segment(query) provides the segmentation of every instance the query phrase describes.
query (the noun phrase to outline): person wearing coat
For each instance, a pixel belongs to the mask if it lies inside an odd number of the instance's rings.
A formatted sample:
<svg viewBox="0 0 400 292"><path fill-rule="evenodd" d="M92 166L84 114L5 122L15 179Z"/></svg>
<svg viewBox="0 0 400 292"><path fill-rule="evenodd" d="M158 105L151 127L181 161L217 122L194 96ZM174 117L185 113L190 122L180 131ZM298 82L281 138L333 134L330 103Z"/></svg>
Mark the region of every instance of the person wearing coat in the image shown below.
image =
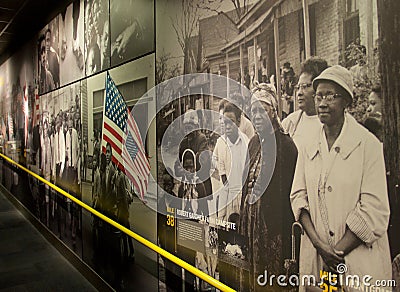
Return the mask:
<svg viewBox="0 0 400 292"><path fill-rule="evenodd" d="M290 207L290 192L293 179L297 156L297 149L292 139L284 131L279 121L277 97L275 90L270 84L256 83L253 92L251 107L252 120L256 130L256 134L250 141L248 147L248 155L243 175L244 183L242 191L239 228L239 234L244 237L245 244L247 248L247 255L246 260L249 265L249 271L240 268L238 288L239 291L274 291L281 287L262 286L258 283L259 277L267 271L269 275L285 275L285 259L289 259L291 255L290 248L290 233L292 224L294 220Z"/></svg>
<svg viewBox="0 0 400 292"><path fill-rule="evenodd" d="M291 194L291 205L296 220L300 221L305 231L301 239L300 257L299 262L300 275L313 275L319 280L321 271L338 273L347 276L371 276L371 285L374 281L391 279L391 271L390 256L387 232L390 211L387 192L382 144L349 114L344 110L353 100L353 84L350 72L337 64L323 71L320 76L314 79L315 100L318 116L322 124L318 138L315 142L300 148ZM352 291L351 283L346 287L345 283L338 283L348 291ZM304 291L307 287L301 286L299 291Z"/></svg>

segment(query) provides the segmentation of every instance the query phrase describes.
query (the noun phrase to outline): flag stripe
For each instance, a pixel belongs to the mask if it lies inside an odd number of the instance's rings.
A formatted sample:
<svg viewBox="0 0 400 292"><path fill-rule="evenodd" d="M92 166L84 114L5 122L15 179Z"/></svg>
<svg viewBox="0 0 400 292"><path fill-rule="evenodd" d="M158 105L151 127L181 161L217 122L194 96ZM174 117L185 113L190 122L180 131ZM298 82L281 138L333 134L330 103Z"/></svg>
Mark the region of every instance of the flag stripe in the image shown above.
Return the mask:
<svg viewBox="0 0 400 292"><path fill-rule="evenodd" d="M138 183L136 182L140 180L132 174L134 173L128 172L127 173L128 178L132 181L134 185L140 193L142 193L142 189L141 188L138 184Z"/></svg>
<svg viewBox="0 0 400 292"><path fill-rule="evenodd" d="M140 169L138 164L136 162L137 158L138 160L138 156L137 154L135 161L135 162L131 163L133 162L129 159L124 159L124 163L125 161L126 165L127 170L128 168L134 171L135 173L140 174L141 180L143 180L147 186L148 179L147 178L149 174L149 167L147 171ZM140 158L144 157L142 156L144 155L139 155ZM125 148L124 150L124 154L126 155ZM126 157L130 157L128 153Z"/></svg>
<svg viewBox="0 0 400 292"><path fill-rule="evenodd" d="M141 146L144 150L144 147L141 137L140 133L135 122L128 118L128 126L129 126L133 129L133 133L134 132L136 137L140 139L135 139L138 140L139 140Z"/></svg>
<svg viewBox="0 0 400 292"><path fill-rule="evenodd" d="M133 165L131 160L128 160L124 159L125 165L126 168L130 168L133 171L139 175L144 178L146 177L146 173L139 169L135 164L135 162L133 162ZM126 156L125 154L124 156Z"/></svg>
<svg viewBox="0 0 400 292"><path fill-rule="evenodd" d="M109 125L107 121L104 124L104 128L113 136L121 143L123 142L123 139L121 135Z"/></svg>
<svg viewBox="0 0 400 292"><path fill-rule="evenodd" d="M140 181L139 177L137 176L133 170L132 168L131 170L131 165L125 165L125 168L127 176L132 180L134 184L137 188L138 190L141 189L143 189L138 185L137 181ZM139 192L142 193L142 191Z"/></svg>
<svg viewBox="0 0 400 292"><path fill-rule="evenodd" d="M135 168L134 165L133 165L131 160L126 159L126 157L130 154L127 154L124 150L124 156L123 154L124 158L125 166L127 169L128 167L132 170L136 169Z"/></svg>
<svg viewBox="0 0 400 292"><path fill-rule="evenodd" d="M141 160L141 156L137 158L134 163L137 167L139 171L140 171L143 176L145 176L146 171L144 166L142 164Z"/></svg>
<svg viewBox="0 0 400 292"><path fill-rule="evenodd" d="M143 175L147 175L147 169L151 167L150 166L148 160L146 156L143 152L141 152L136 155L138 161L138 165L143 172Z"/></svg>
<svg viewBox="0 0 400 292"><path fill-rule="evenodd" d="M147 157L145 153L142 153L142 155L140 155L140 161L145 169L150 168L150 164Z"/></svg>
<svg viewBox="0 0 400 292"><path fill-rule="evenodd" d="M145 170L143 170L138 167L136 162L133 162L133 166L130 161L128 164L132 170L133 170L139 175L144 178L146 175L147 174L143 171Z"/></svg>

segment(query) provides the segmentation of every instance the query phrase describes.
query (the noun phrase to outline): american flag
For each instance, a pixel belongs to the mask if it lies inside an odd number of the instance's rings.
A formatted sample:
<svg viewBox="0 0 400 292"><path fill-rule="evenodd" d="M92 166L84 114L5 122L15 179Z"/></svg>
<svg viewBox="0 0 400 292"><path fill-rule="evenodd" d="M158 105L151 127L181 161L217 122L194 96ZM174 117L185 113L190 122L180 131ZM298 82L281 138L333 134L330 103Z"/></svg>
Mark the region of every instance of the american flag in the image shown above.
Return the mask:
<svg viewBox="0 0 400 292"><path fill-rule="evenodd" d="M148 182L148 178L150 171L150 166L146 156L142 140L135 121L131 114L129 116L127 105L107 71L106 79L103 121L102 134L103 132L102 146L102 150L105 154L106 148L106 144L109 142L113 150L112 161L122 171L123 171L132 182L137 190L140 194L142 199L147 191Z"/></svg>
<svg viewBox="0 0 400 292"><path fill-rule="evenodd" d="M34 105L32 126L34 126L39 122L40 118L40 97L38 93L38 89L36 86L35 91L35 103Z"/></svg>

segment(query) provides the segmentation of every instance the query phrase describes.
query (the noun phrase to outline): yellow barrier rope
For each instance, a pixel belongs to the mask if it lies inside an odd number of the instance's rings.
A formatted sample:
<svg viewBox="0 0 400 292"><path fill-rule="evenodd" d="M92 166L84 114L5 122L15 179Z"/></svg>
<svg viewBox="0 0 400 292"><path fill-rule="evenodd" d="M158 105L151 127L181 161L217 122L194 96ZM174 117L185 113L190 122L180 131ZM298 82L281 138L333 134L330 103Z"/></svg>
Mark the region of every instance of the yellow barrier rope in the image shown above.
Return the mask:
<svg viewBox="0 0 400 292"><path fill-rule="evenodd" d="M178 257L161 248L143 237L137 234L104 215L66 192L62 189L55 185L28 169L1 153L0 152L0 156L10 163L13 164L44 183L55 190L73 201L93 214L112 225L133 238L154 251L171 261L180 266L191 273L212 285L218 289L222 291L236 291L207 274L199 270L193 266L182 260Z"/></svg>

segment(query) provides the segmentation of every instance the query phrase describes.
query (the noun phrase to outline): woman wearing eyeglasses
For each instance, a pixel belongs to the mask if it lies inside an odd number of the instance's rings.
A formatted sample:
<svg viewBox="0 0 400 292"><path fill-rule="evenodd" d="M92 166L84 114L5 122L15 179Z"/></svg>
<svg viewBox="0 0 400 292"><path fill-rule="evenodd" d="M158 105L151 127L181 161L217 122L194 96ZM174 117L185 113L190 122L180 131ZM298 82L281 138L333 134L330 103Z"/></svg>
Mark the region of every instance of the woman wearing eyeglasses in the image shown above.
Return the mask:
<svg viewBox="0 0 400 292"><path fill-rule="evenodd" d="M352 103L353 93L353 84L350 71L338 65L325 69L313 82L315 93L315 106L322 125L317 141L300 149L291 194L291 202L295 219L301 223L306 232L301 241L300 256L300 275L314 275L318 280L322 271L340 272L344 271L346 275L357 275L362 280L362 276L371 276L370 283L374 284L376 280L391 279L390 255L387 234L389 215L389 206L386 186L385 169L382 145L375 137L359 124L344 110ZM341 286L349 286L342 282Z"/></svg>
<svg viewBox="0 0 400 292"><path fill-rule="evenodd" d="M311 57L304 62L301 67L301 71L298 83L295 87L299 110L292 113L282 121L282 126L295 142L297 147L314 139L314 137L321 125L316 112L313 96L315 92L312 86L312 81L324 70L328 67L327 62L323 59L316 57Z"/></svg>

